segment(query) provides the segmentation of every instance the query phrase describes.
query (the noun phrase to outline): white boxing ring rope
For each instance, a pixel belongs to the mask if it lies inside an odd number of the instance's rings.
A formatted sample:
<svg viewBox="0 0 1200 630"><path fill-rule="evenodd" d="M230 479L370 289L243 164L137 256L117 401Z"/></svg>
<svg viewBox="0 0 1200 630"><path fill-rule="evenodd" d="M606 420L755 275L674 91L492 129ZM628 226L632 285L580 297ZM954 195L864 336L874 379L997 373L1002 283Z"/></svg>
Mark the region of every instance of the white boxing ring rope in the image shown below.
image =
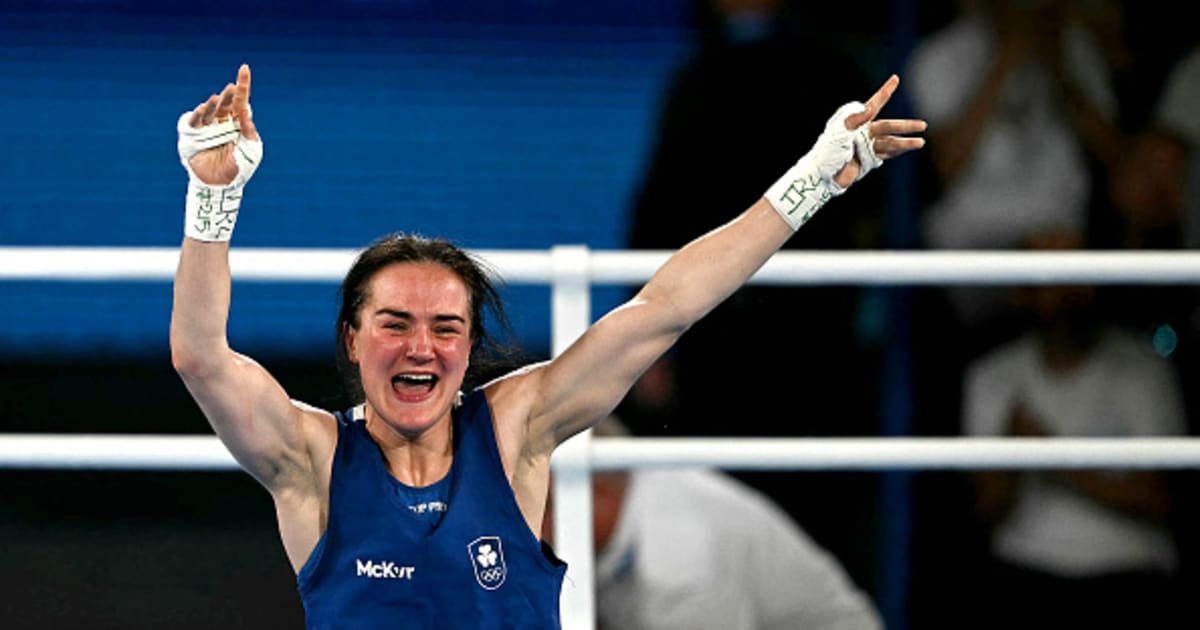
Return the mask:
<svg viewBox="0 0 1200 630"><path fill-rule="evenodd" d="M1097 438L748 438L640 438L591 437L588 458L591 470L704 466L741 470L847 470L914 469L925 470L1114 468L1139 469L1186 469L1200 467L1200 439L1169 437ZM240 471L232 456L215 436L183 435L44 434L25 433L0 435L0 468L72 470L167 470Z"/></svg>
<svg viewBox="0 0 1200 630"><path fill-rule="evenodd" d="M779 252L750 281L757 284L794 285L860 284L869 285L1062 283L1125 284L1200 284L1200 251L1099 251L1047 252L858 250L841 252ZM172 280L178 260L178 248L33 247L0 247L0 280L127 281ZM339 282L359 250L342 249L235 248L231 250L231 266L236 280L282 282ZM591 285L628 285L645 281L670 253L666 251L591 251L584 249L587 279ZM569 246L547 250L473 250L491 264L507 282L515 284L551 284L554 279L551 262L557 249L573 249Z"/></svg>
<svg viewBox="0 0 1200 630"><path fill-rule="evenodd" d="M628 467L705 465L735 469L782 470L832 470L1119 467L1130 468L1200 468L1200 438L763 438L591 438L589 431L569 440L555 453L556 550L570 565L568 585L563 588L562 619L564 629L594 628L593 571L590 470ZM1173 251L1010 252L1006 251L892 251L778 252L749 282L753 284L796 285L855 284L859 285L1142 284L1200 284L1200 253ZM597 285L629 285L644 282L671 252L590 251L582 246L558 246L546 251L473 250L509 284L550 284L553 353L558 354L591 324L590 288ZM234 460L214 436L0 434L0 468L236 470ZM0 247L0 281L171 281L178 261L177 248L92 248ZM358 249L232 249L230 257L234 281L293 282L340 282Z"/></svg>

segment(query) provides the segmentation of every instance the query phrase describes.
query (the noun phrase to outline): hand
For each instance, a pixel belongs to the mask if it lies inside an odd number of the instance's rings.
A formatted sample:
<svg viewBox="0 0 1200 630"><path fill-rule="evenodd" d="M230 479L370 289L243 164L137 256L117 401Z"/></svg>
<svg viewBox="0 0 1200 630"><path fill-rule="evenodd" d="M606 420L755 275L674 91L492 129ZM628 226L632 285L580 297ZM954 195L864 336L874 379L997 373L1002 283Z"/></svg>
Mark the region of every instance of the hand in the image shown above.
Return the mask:
<svg viewBox="0 0 1200 630"><path fill-rule="evenodd" d="M227 84L220 94L214 94L194 109L188 123L192 128L199 128L236 118L242 136L250 140L258 140L258 134L252 119L249 104L251 73L248 65L244 64L239 68L236 84ZM205 184L224 185L233 181L238 172L238 166L234 158L234 143L230 142L198 153L190 159L189 164L196 175Z"/></svg>
<svg viewBox="0 0 1200 630"><path fill-rule="evenodd" d="M924 138L900 135L924 132L926 128L926 122L918 119L892 119L874 120L900 84L898 76L892 74L866 103L864 111L848 116L845 121L847 129L856 129L863 125L867 125L866 129L872 150L879 159L889 159L923 147L925 142ZM862 169L862 164L856 156L834 176L834 183L845 189L857 180Z"/></svg>

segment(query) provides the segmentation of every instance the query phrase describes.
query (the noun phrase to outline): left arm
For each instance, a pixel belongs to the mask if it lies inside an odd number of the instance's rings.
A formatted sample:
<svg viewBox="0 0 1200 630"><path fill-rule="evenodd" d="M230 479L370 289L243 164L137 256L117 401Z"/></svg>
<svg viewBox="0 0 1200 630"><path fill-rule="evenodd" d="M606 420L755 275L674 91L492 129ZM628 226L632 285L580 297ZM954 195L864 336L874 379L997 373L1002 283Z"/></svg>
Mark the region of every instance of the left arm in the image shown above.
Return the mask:
<svg viewBox="0 0 1200 630"><path fill-rule="evenodd" d="M689 243L670 258L632 299L603 317L561 355L545 365L536 381L540 391L529 418L532 435L543 435L552 441L551 448L592 424L615 407L643 371L671 347L685 331L746 281L794 233L767 201L762 198L733 221Z"/></svg>
<svg viewBox="0 0 1200 630"><path fill-rule="evenodd" d="M607 415L620 401L638 377L691 326L746 282L829 197L840 193L882 160L922 147L924 139L900 136L923 131L926 125L920 120L874 120L895 90L899 81L894 75L854 114L845 107L832 120L811 151L757 202L733 220L684 246L672 256L631 300L604 316L560 356L522 371L495 385L493 403L502 417L506 408L526 419L527 443L536 452L549 453L555 446ZM713 369L744 369L732 360ZM511 388L522 392L508 398L505 390Z"/></svg>

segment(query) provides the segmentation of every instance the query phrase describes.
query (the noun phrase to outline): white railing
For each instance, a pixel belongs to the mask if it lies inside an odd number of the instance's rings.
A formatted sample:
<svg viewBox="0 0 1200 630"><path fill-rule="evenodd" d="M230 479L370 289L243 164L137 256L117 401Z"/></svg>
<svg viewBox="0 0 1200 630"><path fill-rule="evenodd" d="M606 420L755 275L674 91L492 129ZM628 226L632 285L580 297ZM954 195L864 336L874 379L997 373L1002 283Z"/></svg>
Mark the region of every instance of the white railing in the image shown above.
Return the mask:
<svg viewBox="0 0 1200 630"><path fill-rule="evenodd" d="M1188 438L1142 437L1126 438L826 438L643 438L595 437L590 440L586 461L591 470L704 466L738 470L943 470L1059 468L1124 468L1184 469L1200 467L1200 440ZM60 470L166 470L239 471L238 464L215 436L195 435L34 434L34 433L0 435L0 468Z"/></svg>
<svg viewBox="0 0 1200 630"><path fill-rule="evenodd" d="M1186 251L1120 251L1054 252L861 250L841 252L779 252L750 281L757 284L796 285L852 284L869 285L923 285L1044 283L1069 282L1104 284L1200 284L1200 254ZM0 280L145 281L172 280L178 260L177 248L35 247L0 247ZM668 251L591 250L566 246L545 250L472 250L488 262L511 284L552 284L556 276L552 263L557 251L574 249L584 253L578 270L590 285L630 285L645 281L669 255ZM250 281L291 282L340 282L359 250L341 249L235 248L230 252L234 279Z"/></svg>
<svg viewBox="0 0 1200 630"><path fill-rule="evenodd" d="M840 438L704 439L592 438L587 431L563 444L555 454L556 550L570 564L570 585L563 590L563 627L570 629L594 628L593 566L590 470L608 468L697 465L761 470L1037 468L1069 467L1200 468L1200 438L1083 439L959 438ZM780 252L749 281L754 284L803 285L840 284L879 285L1061 283L1112 284L1200 284L1200 254L1185 252L950 252L858 251L854 252ZM559 246L549 250L525 251L475 250L509 284L549 284L552 289L552 346L557 355L590 325L590 289L597 285L628 285L644 282L671 252L590 251L579 246ZM0 436L0 468L94 468L223 470L237 467L227 450L212 436L17 435ZM0 280L170 281L175 271L179 252L173 248L90 248L0 247ZM233 249L230 261L235 281L302 282L339 282L358 251L343 249Z"/></svg>

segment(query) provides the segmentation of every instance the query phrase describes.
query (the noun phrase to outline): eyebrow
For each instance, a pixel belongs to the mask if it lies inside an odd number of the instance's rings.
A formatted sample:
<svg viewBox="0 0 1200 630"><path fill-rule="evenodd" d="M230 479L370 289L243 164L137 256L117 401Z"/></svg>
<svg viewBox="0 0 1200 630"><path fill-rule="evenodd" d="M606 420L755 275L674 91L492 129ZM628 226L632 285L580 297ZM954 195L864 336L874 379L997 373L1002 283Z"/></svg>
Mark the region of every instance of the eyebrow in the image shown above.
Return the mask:
<svg viewBox="0 0 1200 630"><path fill-rule="evenodd" d="M411 320L416 318L410 312L396 309L388 308L384 307L377 310L374 314L376 317L382 315ZM434 321L444 321L457 322L466 324L466 318L455 314L439 314L434 316Z"/></svg>

